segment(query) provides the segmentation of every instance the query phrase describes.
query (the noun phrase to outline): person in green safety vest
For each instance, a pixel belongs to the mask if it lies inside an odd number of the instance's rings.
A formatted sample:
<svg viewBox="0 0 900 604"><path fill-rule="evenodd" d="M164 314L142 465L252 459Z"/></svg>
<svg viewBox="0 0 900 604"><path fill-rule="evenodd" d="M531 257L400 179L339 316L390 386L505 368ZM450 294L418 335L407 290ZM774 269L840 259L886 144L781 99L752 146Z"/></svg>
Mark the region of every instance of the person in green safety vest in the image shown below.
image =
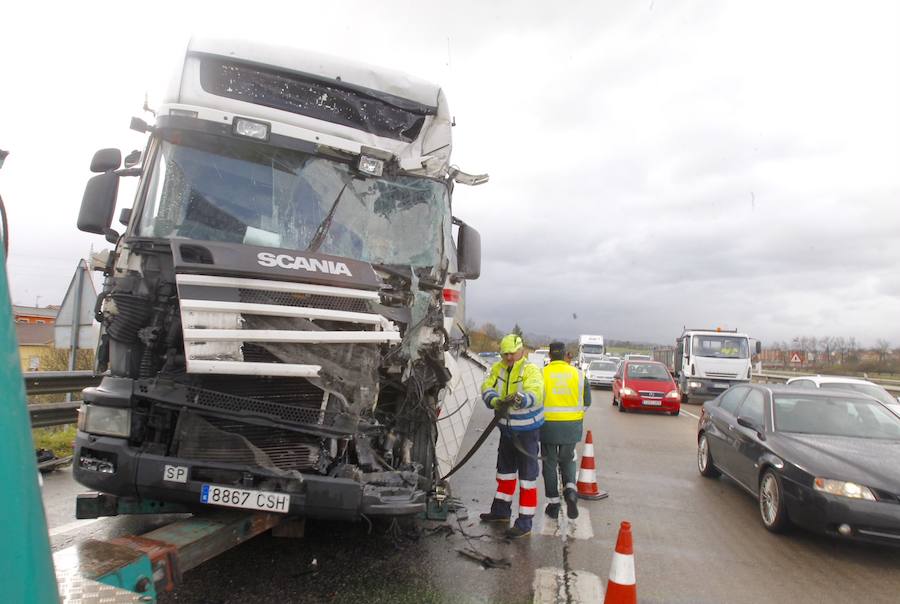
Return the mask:
<svg viewBox="0 0 900 604"><path fill-rule="evenodd" d="M556 519L560 510L559 475L561 475L568 517L573 519L578 517L577 499L575 447L582 437L584 410L591 404L590 387L586 385L583 373L565 361L565 346L563 342L552 342L549 348L550 363L543 369L544 393L544 423L541 429L541 447L543 458L543 476L547 503L545 514Z"/></svg>

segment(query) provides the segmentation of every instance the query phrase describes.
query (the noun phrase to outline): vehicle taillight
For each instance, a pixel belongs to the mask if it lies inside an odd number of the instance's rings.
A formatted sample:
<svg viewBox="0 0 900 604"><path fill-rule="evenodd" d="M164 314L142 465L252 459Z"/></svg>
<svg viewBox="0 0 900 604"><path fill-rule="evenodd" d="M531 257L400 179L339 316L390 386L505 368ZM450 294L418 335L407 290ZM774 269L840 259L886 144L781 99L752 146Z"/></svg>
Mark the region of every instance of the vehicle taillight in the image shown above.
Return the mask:
<svg viewBox="0 0 900 604"><path fill-rule="evenodd" d="M454 303L459 303L460 295L459 290L452 289L446 288L448 289L443 289L443 297L444 301Z"/></svg>

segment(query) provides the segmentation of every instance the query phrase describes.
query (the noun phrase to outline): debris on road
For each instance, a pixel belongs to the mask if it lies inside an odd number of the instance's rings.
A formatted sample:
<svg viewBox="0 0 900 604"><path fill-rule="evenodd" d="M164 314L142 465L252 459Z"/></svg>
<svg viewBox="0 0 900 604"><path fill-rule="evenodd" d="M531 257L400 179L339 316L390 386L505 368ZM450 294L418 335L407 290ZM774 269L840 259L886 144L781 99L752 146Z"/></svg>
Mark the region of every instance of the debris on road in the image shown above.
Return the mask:
<svg viewBox="0 0 900 604"><path fill-rule="evenodd" d="M480 563L485 568L510 568L512 565L508 559L504 558L494 558L470 548L463 549L457 549L456 551L465 557Z"/></svg>

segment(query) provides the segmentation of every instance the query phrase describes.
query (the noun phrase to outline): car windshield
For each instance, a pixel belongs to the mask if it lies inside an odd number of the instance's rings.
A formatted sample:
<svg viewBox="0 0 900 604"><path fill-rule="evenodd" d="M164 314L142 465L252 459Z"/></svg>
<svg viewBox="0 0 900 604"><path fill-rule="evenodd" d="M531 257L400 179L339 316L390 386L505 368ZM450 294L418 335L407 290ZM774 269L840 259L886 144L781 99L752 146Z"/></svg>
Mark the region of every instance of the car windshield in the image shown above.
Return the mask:
<svg viewBox="0 0 900 604"><path fill-rule="evenodd" d="M581 346L582 353L587 354L603 354L604 350L603 349L603 345L593 344L586 344Z"/></svg>
<svg viewBox="0 0 900 604"><path fill-rule="evenodd" d="M362 179L347 164L302 152L230 138L189 131L169 130L163 132L138 230L138 236L221 241L337 255L386 265L437 266L444 254L444 243L451 227L447 186L432 179L404 176Z"/></svg>
<svg viewBox="0 0 900 604"><path fill-rule="evenodd" d="M595 361L590 364L589 370L596 371L600 371L615 372L617 368L616 363L605 361Z"/></svg>
<svg viewBox="0 0 900 604"><path fill-rule="evenodd" d="M726 358L737 358L744 359L749 358L749 346L747 338L742 337L702 335L694 335L692 345L692 353L697 356L705 357Z"/></svg>
<svg viewBox="0 0 900 604"><path fill-rule="evenodd" d="M643 363L630 363L627 367L627 378L650 380L671 380L670 375L664 366L659 364Z"/></svg>
<svg viewBox="0 0 900 604"><path fill-rule="evenodd" d="M882 387L875 384L849 383L830 382L822 383L820 387L826 389L836 389L853 391L863 393L889 405L897 405L898 401L893 397Z"/></svg>
<svg viewBox="0 0 900 604"><path fill-rule="evenodd" d="M810 434L880 439L900 439L900 419L879 403L871 400L843 398L839 396L806 397L793 395L775 395L774 400L774 422L776 431Z"/></svg>

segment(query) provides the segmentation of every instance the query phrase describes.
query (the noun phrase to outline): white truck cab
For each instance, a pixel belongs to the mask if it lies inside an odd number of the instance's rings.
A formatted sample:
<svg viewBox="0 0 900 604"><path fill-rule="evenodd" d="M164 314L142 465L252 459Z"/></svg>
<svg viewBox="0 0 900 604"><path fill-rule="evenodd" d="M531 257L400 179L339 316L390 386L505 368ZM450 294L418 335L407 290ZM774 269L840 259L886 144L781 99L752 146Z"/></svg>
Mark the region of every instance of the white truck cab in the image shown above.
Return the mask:
<svg viewBox="0 0 900 604"><path fill-rule="evenodd" d="M592 360L604 360L606 351L603 335L595 335L583 334L579 336L578 355L578 364L582 369L586 369Z"/></svg>
<svg viewBox="0 0 900 604"><path fill-rule="evenodd" d="M749 382L751 378L751 352L749 336L735 330L707 329L686 329L676 341L674 368L676 380L682 393L682 402L687 402L689 398L711 398L717 396L735 383ZM760 352L761 344L756 341L756 354Z"/></svg>

